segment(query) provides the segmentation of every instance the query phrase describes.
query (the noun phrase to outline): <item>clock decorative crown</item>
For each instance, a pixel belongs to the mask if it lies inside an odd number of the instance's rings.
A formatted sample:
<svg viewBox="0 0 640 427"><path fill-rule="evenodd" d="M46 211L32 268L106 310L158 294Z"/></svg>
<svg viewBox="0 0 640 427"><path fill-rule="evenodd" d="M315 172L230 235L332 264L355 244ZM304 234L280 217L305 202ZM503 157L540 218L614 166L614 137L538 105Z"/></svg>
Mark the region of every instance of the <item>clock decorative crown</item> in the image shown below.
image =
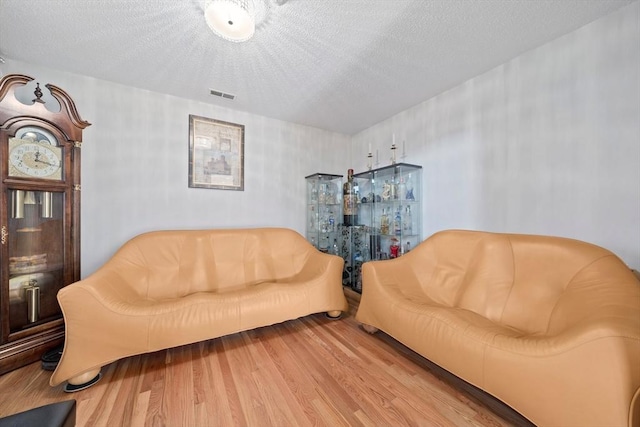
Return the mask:
<svg viewBox="0 0 640 427"><path fill-rule="evenodd" d="M46 108L42 99L42 92L38 83L35 92L36 97L31 105L24 104L16 97L15 90L34 80L31 76L17 74L8 74L0 82L0 119L0 129L8 127L10 122L19 118L36 117L51 123L55 123L70 141L82 141L82 130L91 125L90 123L82 119L78 113L74 101L66 92L58 87L51 84L44 85L50 92L52 96L60 105L60 111L54 112Z"/></svg>

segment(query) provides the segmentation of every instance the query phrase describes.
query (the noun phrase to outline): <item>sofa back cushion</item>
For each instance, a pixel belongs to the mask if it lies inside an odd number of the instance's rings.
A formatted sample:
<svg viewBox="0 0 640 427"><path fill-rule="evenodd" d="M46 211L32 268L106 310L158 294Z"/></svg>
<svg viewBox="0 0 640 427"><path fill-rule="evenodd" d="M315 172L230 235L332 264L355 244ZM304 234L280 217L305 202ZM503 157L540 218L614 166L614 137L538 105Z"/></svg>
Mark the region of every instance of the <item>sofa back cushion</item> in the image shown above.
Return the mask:
<svg viewBox="0 0 640 427"><path fill-rule="evenodd" d="M489 306L500 304L493 292L500 292L498 284L506 282L505 286L510 287L512 278L508 268L491 269L481 263L483 258L491 255L492 246L487 240L488 234L454 230L436 233L419 245L407 256L406 260L417 256L420 260L409 263L415 277L422 283L420 294L424 294L435 303L451 307L463 307L475 311L495 320L497 316L487 316L489 312L496 310ZM480 281L486 285L478 288L469 289L470 276L475 276L475 280ZM418 294L416 300L422 299ZM486 284L491 283L491 289ZM463 295L470 290L467 296Z"/></svg>
<svg viewBox="0 0 640 427"><path fill-rule="evenodd" d="M541 334L546 332L555 306L575 276L582 270L600 258L615 255L603 248L583 242L557 237L492 233L456 230L449 230L435 234L426 241L426 254L420 254L433 259L426 261L432 265L432 279L424 282L425 290L431 299L447 305L472 311L500 324L530 334Z"/></svg>
<svg viewBox="0 0 640 427"><path fill-rule="evenodd" d="M177 298L197 292L225 292L267 281L279 281L295 276L301 269L310 253L315 250L302 236L292 230L280 228L258 228L251 229L191 230L161 231L146 233L133 238L120 249L109 263L116 263L126 270L122 276L141 298L156 300L170 298Z"/></svg>

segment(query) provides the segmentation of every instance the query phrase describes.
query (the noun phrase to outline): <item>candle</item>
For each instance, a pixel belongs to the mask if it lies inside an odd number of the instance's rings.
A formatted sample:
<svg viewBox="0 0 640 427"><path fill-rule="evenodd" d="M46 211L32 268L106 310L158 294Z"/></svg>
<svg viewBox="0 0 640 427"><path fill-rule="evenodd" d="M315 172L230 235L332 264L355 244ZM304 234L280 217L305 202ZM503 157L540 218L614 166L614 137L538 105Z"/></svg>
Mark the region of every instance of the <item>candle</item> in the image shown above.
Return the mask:
<svg viewBox="0 0 640 427"><path fill-rule="evenodd" d="M369 143L369 147L368 152L370 155L372 152L372 147L371 143Z"/></svg>
<svg viewBox="0 0 640 427"><path fill-rule="evenodd" d="M393 133L392 136L392 145L395 145L395 133Z"/></svg>

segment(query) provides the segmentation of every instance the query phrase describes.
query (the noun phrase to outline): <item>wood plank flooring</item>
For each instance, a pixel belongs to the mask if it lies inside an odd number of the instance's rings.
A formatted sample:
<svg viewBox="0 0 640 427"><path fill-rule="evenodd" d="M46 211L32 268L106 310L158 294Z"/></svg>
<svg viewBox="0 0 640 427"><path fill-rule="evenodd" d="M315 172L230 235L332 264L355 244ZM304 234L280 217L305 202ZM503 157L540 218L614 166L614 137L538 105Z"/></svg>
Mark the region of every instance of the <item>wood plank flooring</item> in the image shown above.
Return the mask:
<svg viewBox="0 0 640 427"><path fill-rule="evenodd" d="M46 404L69 399L77 399L77 426L84 426L349 426L503 426L533 426L528 421L505 405L451 375L382 333L369 335L360 328L354 317L358 302L357 295L347 290L351 312L335 322L320 314L203 342L121 360L104 367L101 381L89 389L72 394L63 393L62 386L53 388L48 385L50 372L41 370L39 362L0 376L0 417Z"/></svg>

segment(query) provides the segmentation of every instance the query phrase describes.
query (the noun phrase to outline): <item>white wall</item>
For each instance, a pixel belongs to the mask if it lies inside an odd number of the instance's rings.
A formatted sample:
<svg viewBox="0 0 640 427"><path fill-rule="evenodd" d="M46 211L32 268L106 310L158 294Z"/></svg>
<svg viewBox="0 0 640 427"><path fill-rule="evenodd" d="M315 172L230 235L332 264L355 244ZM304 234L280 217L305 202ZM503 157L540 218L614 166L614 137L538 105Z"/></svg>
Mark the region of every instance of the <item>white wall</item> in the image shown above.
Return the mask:
<svg viewBox="0 0 640 427"><path fill-rule="evenodd" d="M352 142L352 156L356 171L365 170L369 142L379 153L381 166L389 165L391 136L395 132L398 145L406 139L406 162L422 165L424 196L423 233L425 237L439 230L454 228L567 236L601 245L613 251L632 267L640 269L640 3L631 5L543 46L522 55L503 65L355 135Z"/></svg>
<svg viewBox="0 0 640 427"><path fill-rule="evenodd" d="M171 229L270 226L282 226L292 228L304 234L305 218L305 176L318 172L343 174L349 166L349 136L276 120L197 102L40 67L8 59L0 68L0 74L19 73L34 77L42 84L51 83L64 89L74 100L82 118L92 123L83 133L82 165L82 277L86 276L107 260L122 243L137 234L154 229ZM237 191L188 188L188 114L193 114L245 125L245 191Z"/></svg>

